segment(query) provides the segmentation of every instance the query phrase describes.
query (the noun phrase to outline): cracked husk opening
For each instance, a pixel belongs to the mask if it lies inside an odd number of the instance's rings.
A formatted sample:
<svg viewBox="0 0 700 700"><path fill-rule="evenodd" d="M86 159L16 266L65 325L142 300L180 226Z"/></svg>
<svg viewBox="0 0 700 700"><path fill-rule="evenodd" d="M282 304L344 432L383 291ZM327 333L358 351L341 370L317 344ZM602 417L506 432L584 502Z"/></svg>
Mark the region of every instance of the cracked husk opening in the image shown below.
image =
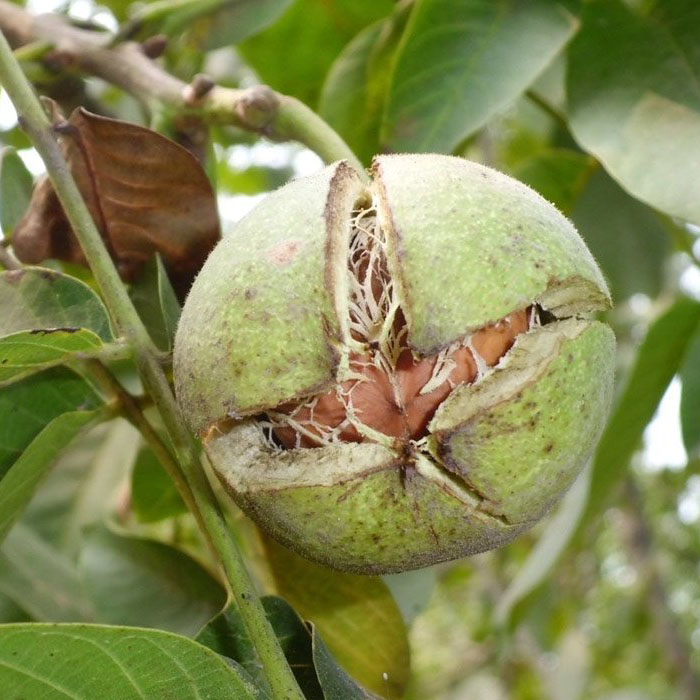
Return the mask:
<svg viewBox="0 0 700 700"><path fill-rule="evenodd" d="M428 425L437 410L457 386L476 383L489 374L509 350L519 335L540 324L540 309L535 305L519 310L456 341L435 354L423 357L416 356L409 346L409 330L390 271L386 235L379 223L375 205L354 210L347 260L348 304L346 359L335 386L329 391L297 401L283 404L268 412L259 421L270 447L278 449L312 448L338 443L376 442L398 450L405 454L420 450L428 434Z"/></svg>

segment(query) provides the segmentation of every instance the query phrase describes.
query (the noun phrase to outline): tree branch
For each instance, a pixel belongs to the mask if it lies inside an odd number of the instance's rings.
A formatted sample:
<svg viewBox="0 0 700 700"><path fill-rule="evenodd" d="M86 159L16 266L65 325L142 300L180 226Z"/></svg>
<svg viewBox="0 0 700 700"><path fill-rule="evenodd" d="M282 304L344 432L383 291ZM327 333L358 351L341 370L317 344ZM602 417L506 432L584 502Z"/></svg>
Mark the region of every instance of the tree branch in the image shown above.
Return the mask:
<svg viewBox="0 0 700 700"><path fill-rule="evenodd" d="M4 35L0 31L0 74L2 83L19 115L20 123L44 162L57 195L99 286L117 333L129 343L144 386L154 399L170 437L184 476L191 490L200 521L205 525L205 535L218 553L248 632L257 652L275 697L281 700L303 700L303 695L280 647L247 571L240 551L228 527L199 459L197 443L185 425L167 379L159 362L159 355L126 291L60 149L52 126L37 97L23 73Z"/></svg>
<svg viewBox="0 0 700 700"><path fill-rule="evenodd" d="M217 86L198 98L188 84L171 75L145 55L141 45L131 41L112 46L112 35L73 27L58 15L33 16L20 7L5 0L0 0L0 28L15 47L38 42L51 42L57 52L77 68L123 89L148 104L157 102L181 112L197 114L209 123L231 125L261 134L275 141L295 140L313 149L326 163L344 159L364 177L364 168L347 144L327 123L296 98L282 95L263 85L244 89L233 89Z"/></svg>

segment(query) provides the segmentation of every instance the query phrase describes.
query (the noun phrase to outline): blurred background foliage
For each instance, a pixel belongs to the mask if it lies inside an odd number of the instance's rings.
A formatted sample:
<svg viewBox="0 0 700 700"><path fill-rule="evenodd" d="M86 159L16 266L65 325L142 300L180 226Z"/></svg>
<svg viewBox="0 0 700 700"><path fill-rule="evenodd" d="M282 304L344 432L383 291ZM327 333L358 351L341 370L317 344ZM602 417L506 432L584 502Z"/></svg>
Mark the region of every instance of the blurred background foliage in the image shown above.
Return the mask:
<svg viewBox="0 0 700 700"><path fill-rule="evenodd" d="M466 560L381 579L344 576L298 560L263 539L237 511L229 513L263 592L281 594L318 627L336 658L359 680L387 697L444 700L695 700L700 694L700 116L700 5L696 0L399 0L187 0L163 2L29 0L28 11L60 13L98 31L124 29L138 41L163 33L170 38L161 64L184 81L203 71L222 85L237 87L263 82L312 106L342 135L366 164L379 151L436 151L459 154L505 171L532 186L573 219L606 274L617 305L606 317L618 339L617 400L610 426L592 463L556 511L532 531L505 548ZM96 426L65 451L0 549L0 621L87 620L158 627L193 636L221 607L223 590L193 522L156 459L131 426L118 420ZM185 144L206 142L206 169L216 187L224 231L271 189L322 166L316 155L294 144L273 144L236 129L193 124L71 68L45 52L20 51L23 67L41 92L55 98L67 112L78 103L105 115L150 126ZM0 104L0 223L7 239L26 208L33 180L42 170L4 95ZM160 283L156 268L132 293L147 300ZM91 282L88 273L56 262L50 264ZM121 379L137 389L131 367L123 362ZM10 443L0 424L0 457Z"/></svg>

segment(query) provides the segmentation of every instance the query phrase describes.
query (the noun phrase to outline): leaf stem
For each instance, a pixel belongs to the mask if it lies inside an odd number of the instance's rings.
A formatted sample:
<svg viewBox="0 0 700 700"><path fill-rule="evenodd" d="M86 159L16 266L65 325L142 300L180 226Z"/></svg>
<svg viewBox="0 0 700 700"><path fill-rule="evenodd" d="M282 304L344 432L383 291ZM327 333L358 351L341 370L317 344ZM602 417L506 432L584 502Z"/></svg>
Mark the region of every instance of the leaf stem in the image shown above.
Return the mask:
<svg viewBox="0 0 700 700"><path fill-rule="evenodd" d="M208 539L218 553L248 632L254 644L275 697L281 700L303 700L303 696L282 652L246 569L241 553L228 528L199 459L197 444L183 422L169 384L158 358L158 354L131 301L85 204L59 147L53 128L38 99L15 58L4 34L0 31L0 74L4 86L18 113L21 124L45 163L49 177L98 283L116 330L130 345L134 354L134 360L146 389L153 397L170 437Z"/></svg>

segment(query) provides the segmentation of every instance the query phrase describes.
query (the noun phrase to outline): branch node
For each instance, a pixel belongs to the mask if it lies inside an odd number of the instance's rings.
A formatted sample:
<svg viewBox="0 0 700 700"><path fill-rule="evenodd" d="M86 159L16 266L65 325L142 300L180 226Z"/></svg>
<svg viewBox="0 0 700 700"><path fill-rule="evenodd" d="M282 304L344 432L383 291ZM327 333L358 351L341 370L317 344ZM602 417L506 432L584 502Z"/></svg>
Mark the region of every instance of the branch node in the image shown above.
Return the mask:
<svg viewBox="0 0 700 700"><path fill-rule="evenodd" d="M163 55L167 47L169 40L165 34L159 34L146 38L141 45L141 49L144 55L151 59L156 59Z"/></svg>
<svg viewBox="0 0 700 700"><path fill-rule="evenodd" d="M264 131L274 118L277 112L280 103L279 96L270 87L263 85L259 85L247 89L241 97L236 101L234 109L237 116L247 128L258 131Z"/></svg>
<svg viewBox="0 0 700 700"><path fill-rule="evenodd" d="M214 88L215 84L212 78L204 74L197 74L189 84L183 88L182 97L185 104L189 106L194 106L199 102Z"/></svg>
<svg viewBox="0 0 700 700"><path fill-rule="evenodd" d="M73 53L64 49L54 49L46 54L43 62L47 69L56 73L59 73L75 65L76 61L75 57Z"/></svg>

